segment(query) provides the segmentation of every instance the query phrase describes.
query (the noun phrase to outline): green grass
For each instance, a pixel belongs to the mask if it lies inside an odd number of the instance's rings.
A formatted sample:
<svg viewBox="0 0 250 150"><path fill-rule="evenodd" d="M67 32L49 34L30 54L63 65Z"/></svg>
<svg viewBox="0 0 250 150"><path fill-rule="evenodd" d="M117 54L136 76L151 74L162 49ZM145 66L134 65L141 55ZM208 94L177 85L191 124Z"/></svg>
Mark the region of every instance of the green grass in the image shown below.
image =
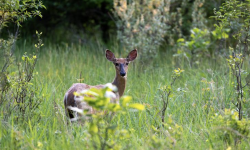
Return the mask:
<svg viewBox="0 0 250 150"><path fill-rule="evenodd" d="M130 64L128 75L128 81L125 94L133 97L133 102L149 105L146 111L138 112L130 112L126 114L117 115L113 122L117 124L122 128L131 131L131 138L120 141L122 148L126 149L126 145L131 149L152 149L153 142L152 137L156 135L159 146L155 149L225 149L232 145L228 145L218 137L216 129L212 127L211 117L216 113L220 114L225 108L235 108L232 104L232 93L234 92L230 83L230 77L228 68L226 62L223 58L217 58L217 62L208 59L202 60L198 66L190 68L186 61L173 59L171 53L161 53L154 61L148 64L142 63L138 60ZM71 125L67 125L67 119L64 113L63 98L65 93L72 84L77 82L80 77L84 79L84 83L91 85L102 84L112 82L115 75L115 71L112 63L105 59L104 51L107 47L97 43L84 46L74 44L58 44L46 43L39 56L35 72L38 72L33 81L35 87L39 89L38 94L45 97L34 117L41 118L39 121L32 119L26 122L16 123L11 118L6 122L0 123L0 149L87 149L91 148L90 137L86 135L87 130L85 126L75 123ZM152 126L158 126L160 122L160 118L158 113L162 107L162 103L160 97L158 89L162 86L167 85L171 82L171 77L173 70L179 67L185 70L174 86L173 96L170 100L166 113L166 120L170 114L174 122L183 127L183 131L180 138L176 138L174 134L170 135L178 141L173 145L166 144L170 137L153 130ZM18 57L24 52L33 48L27 44L18 43ZM124 58L128 54L124 51L119 51L119 47L117 43L108 47L117 55L121 53ZM242 143L238 145L237 149L250 149L249 141L242 140ZM249 104L245 104L245 117L248 117L249 112L248 108ZM211 108L208 112L205 108L205 104L210 104ZM204 88L211 88L205 95ZM201 82L207 80L209 83ZM245 68L249 68L246 63ZM177 91L178 87L182 90ZM162 132L166 132L165 128Z"/></svg>

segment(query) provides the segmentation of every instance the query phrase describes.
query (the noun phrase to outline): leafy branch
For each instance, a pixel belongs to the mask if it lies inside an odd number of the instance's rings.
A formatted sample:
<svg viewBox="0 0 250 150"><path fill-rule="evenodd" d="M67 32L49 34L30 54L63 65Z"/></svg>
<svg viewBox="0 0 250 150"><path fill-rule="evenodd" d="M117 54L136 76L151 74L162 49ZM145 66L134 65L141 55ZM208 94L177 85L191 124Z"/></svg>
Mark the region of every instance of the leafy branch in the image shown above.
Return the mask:
<svg viewBox="0 0 250 150"><path fill-rule="evenodd" d="M119 140L123 138L128 138L129 136L128 131L123 129L119 129L118 125L112 123L113 118L114 114L118 115L122 113L126 113L130 109L137 110L141 111L144 110L144 105L136 103L130 103L133 97L128 96L124 96L120 98L120 103L116 101L117 96L115 93L117 88L111 84L106 84L104 88L100 89L92 88L88 90L85 90L79 93L75 93L76 96L80 97L80 101L82 102L82 105L87 105L93 108L93 111L86 110L82 110L75 107L68 108L82 115L79 119L88 120L88 122L85 122L89 129L88 131L92 138L92 144L95 149L99 149L103 150L108 149L117 149Z"/></svg>
<svg viewBox="0 0 250 150"><path fill-rule="evenodd" d="M172 79L170 85L166 86L164 86L158 90L160 90L160 93L161 99L163 103L162 108L160 112L161 112L161 117L162 125L164 128L165 116L166 110L168 106L169 100L172 96L173 89L172 89L175 82L178 77L180 77L180 74L185 70L181 70L179 67L176 71L175 69L172 75Z"/></svg>

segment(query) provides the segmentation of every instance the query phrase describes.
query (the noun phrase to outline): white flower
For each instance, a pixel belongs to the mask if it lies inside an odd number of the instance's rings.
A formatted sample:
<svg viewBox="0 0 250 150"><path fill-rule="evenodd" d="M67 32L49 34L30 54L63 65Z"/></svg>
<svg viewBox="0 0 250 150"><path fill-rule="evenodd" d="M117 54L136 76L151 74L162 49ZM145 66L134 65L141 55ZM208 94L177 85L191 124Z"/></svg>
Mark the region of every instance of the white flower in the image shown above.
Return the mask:
<svg viewBox="0 0 250 150"><path fill-rule="evenodd" d="M117 91L117 87L111 83L107 83L107 85L106 83L104 87L108 87L110 89L115 92Z"/></svg>
<svg viewBox="0 0 250 150"><path fill-rule="evenodd" d="M110 91L106 91L105 93L105 97L110 98L116 98L116 97L115 93L114 93Z"/></svg>

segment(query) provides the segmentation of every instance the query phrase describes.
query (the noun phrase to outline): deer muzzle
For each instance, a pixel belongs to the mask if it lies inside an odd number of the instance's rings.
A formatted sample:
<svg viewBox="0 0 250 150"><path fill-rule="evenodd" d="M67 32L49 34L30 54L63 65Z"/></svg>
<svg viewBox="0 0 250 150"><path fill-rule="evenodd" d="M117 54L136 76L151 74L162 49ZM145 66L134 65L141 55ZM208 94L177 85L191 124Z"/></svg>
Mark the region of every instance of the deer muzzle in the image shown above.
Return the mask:
<svg viewBox="0 0 250 150"><path fill-rule="evenodd" d="M124 64L120 64L120 74L122 77L126 76L126 72L124 68Z"/></svg>

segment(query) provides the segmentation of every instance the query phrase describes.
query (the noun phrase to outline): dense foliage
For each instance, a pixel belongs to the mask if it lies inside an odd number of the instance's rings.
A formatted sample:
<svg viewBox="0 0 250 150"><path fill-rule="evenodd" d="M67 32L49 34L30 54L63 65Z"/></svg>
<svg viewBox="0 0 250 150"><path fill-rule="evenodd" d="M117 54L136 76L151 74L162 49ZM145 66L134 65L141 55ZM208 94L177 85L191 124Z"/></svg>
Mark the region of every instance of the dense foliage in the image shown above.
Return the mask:
<svg viewBox="0 0 250 150"><path fill-rule="evenodd" d="M23 31L23 35L29 35L34 33L30 30L38 30L43 32L47 36L52 36L51 33L58 35L63 35L68 40L75 41L79 42L75 38L83 40L83 42L89 38L88 34L101 35L103 40L108 41L109 37L113 38L116 34L116 29L119 29L119 26L116 26L116 18L113 13L114 10L116 10L116 1L106 0L78 0L73 3L68 0L52 0L54 1L47 0L42 1L47 8L42 10L43 19L36 18L30 19L26 22L22 29ZM192 28L197 27L206 26L213 27L214 20L208 18L214 14L213 9L218 7L225 1L221 0L215 0L212 2L209 0L191 0L187 1L179 0L168 0L169 6L168 4L169 10L164 10L168 12L163 14L167 17L171 19L167 21L167 25L174 29L167 30L167 36L166 41L169 43L174 44L172 38L182 37L182 35L189 35ZM149 1L147 0L143 0L142 3L150 3L155 5L151 9L156 11L160 1L158 0ZM128 5L134 1L127 0ZM125 1L123 0L118 6L122 5ZM171 30L174 34L168 34ZM140 2L140 0L136 0L138 1L133 2ZM171 17L168 17L168 14L171 15ZM74 33L74 35L70 34Z"/></svg>
<svg viewBox="0 0 250 150"><path fill-rule="evenodd" d="M60 35L66 36L65 35L69 36L68 40L76 35L78 39L81 38L85 39L86 34L94 34L102 36L103 40L109 39L109 34L113 27L114 29L114 24L111 18L112 1L108 0L74 0L74 2L67 0L42 0L47 9L41 10L43 15L43 19L35 18L26 22L24 29L24 33L33 34L29 31L34 30L44 31L43 32L47 36L53 36L49 33ZM70 36L72 33L76 34Z"/></svg>

